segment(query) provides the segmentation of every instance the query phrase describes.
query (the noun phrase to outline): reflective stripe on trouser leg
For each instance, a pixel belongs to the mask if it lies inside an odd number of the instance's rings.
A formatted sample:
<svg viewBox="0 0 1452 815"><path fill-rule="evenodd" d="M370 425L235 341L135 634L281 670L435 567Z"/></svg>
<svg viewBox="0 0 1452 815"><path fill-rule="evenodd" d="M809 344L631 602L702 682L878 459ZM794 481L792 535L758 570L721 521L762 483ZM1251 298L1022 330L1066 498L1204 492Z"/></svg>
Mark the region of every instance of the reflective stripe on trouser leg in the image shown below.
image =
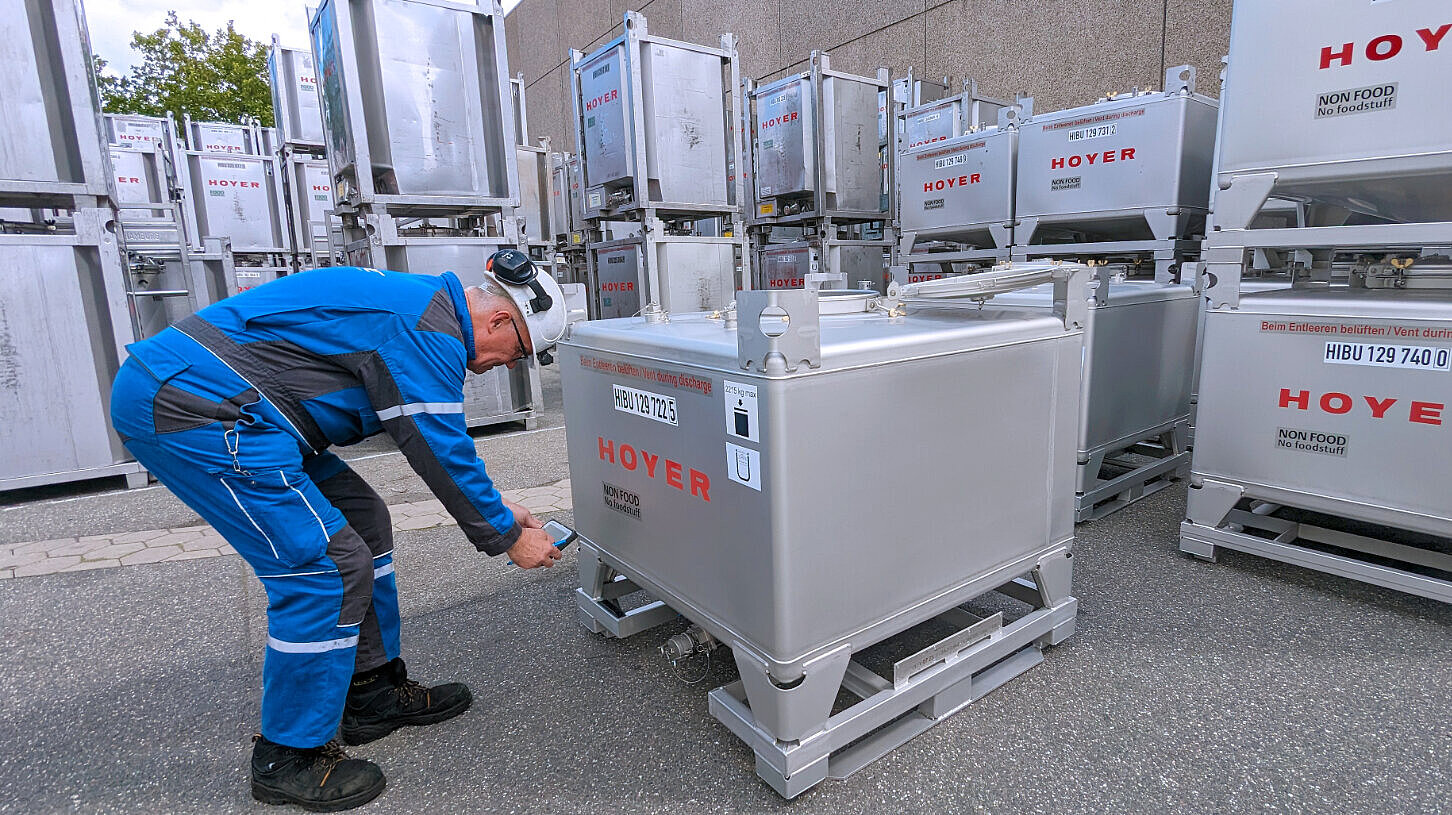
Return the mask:
<svg viewBox="0 0 1452 815"><path fill-rule="evenodd" d="M269 638L263 667L262 732L267 739L288 746L303 748L319 746L336 736L353 670L359 625L339 626L339 608L344 605L344 581L338 572L327 573L263 579L269 598Z"/></svg>
<svg viewBox="0 0 1452 815"><path fill-rule="evenodd" d="M394 574L392 524L387 505L366 482L331 453L324 453L307 461L306 470L317 482L318 489L344 516L366 543L372 556L372 603L361 625L355 668L359 672L379 667L400 655L400 627L396 582Z"/></svg>

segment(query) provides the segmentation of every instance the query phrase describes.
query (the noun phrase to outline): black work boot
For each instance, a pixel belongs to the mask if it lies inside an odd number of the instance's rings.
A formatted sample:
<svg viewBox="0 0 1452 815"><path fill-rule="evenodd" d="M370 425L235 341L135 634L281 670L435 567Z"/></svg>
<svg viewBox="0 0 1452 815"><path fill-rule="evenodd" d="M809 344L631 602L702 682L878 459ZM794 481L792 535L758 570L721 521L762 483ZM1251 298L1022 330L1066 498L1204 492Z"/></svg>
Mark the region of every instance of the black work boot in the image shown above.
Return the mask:
<svg viewBox="0 0 1452 815"><path fill-rule="evenodd" d="M407 678L405 663L400 657L378 668L355 675L348 692L341 730L344 741L352 746L382 738L402 726L435 724L454 717L466 711L472 702L472 695L465 684L449 683L427 688Z"/></svg>
<svg viewBox="0 0 1452 815"><path fill-rule="evenodd" d="M371 762L349 758L336 739L318 748L303 749L288 747L270 741L260 735L255 737L251 766L251 792L256 800L270 804L294 804L311 811L332 812L356 808L376 798L384 791L386 781L379 767Z"/></svg>

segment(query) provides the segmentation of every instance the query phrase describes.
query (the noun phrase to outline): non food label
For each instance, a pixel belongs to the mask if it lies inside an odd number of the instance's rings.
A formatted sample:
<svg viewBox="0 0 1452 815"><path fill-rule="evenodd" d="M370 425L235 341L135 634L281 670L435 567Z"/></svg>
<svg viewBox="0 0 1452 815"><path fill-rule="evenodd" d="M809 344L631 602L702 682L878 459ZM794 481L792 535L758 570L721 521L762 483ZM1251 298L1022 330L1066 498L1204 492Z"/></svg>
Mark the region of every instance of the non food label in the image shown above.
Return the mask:
<svg viewBox="0 0 1452 815"><path fill-rule="evenodd" d="M723 394L726 411L726 423L728 435L756 442L760 441L759 431L757 390L756 386L724 380L723 385Z"/></svg>
<svg viewBox="0 0 1452 815"><path fill-rule="evenodd" d="M934 161L934 169L942 169L959 165L966 164L968 160L967 156L963 154L957 154L939 158Z"/></svg>
<svg viewBox="0 0 1452 815"><path fill-rule="evenodd" d="M1349 440L1347 435L1296 428L1277 427L1276 444L1277 448L1342 457L1346 456Z"/></svg>
<svg viewBox="0 0 1452 815"><path fill-rule="evenodd" d="M641 516L641 502L638 494L606 482L602 482L603 492L603 503L607 508L639 520Z"/></svg>
<svg viewBox="0 0 1452 815"><path fill-rule="evenodd" d="M633 414L672 426L678 426L676 399L670 396L665 396L616 384L613 387L613 402L616 410Z"/></svg>
<svg viewBox="0 0 1452 815"><path fill-rule="evenodd" d="M1082 176L1074 176L1072 177L1055 178L1051 180L1051 191L1059 191L1075 189L1080 189L1082 186Z"/></svg>
<svg viewBox="0 0 1452 815"><path fill-rule="evenodd" d="M1370 86L1322 93L1317 95L1315 119L1319 119L1394 109L1396 105L1398 87L1399 83L1386 83Z"/></svg>
<svg viewBox="0 0 1452 815"><path fill-rule="evenodd" d="M1068 141L1072 142L1097 138L1112 136L1117 134L1117 124L1105 124L1094 126L1081 128L1072 130L1068 133Z"/></svg>
<svg viewBox="0 0 1452 815"><path fill-rule="evenodd" d="M1452 370L1452 348L1438 347L1365 343L1326 342L1324 361L1329 364L1359 365L1373 367L1402 368L1447 371Z"/></svg>
<svg viewBox="0 0 1452 815"><path fill-rule="evenodd" d="M726 447L727 470L729 479L757 491L761 491L761 468L760 453L755 450L733 444L727 442Z"/></svg>

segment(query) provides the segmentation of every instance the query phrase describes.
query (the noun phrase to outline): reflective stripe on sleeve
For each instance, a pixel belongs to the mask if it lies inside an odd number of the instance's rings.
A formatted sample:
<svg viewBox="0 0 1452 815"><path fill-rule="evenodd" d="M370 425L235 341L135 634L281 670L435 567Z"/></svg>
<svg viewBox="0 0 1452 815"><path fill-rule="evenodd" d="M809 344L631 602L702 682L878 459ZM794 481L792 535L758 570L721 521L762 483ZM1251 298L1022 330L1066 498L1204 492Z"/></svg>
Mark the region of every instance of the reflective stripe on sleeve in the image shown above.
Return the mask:
<svg viewBox="0 0 1452 815"><path fill-rule="evenodd" d="M376 580L394 573L395 569L394 564L390 563L374 569L374 579Z"/></svg>
<svg viewBox="0 0 1452 815"><path fill-rule="evenodd" d="M269 648L284 653L321 653L330 651L355 647L360 637L355 636L319 642L289 642L280 640L270 636L267 643Z"/></svg>
<svg viewBox="0 0 1452 815"><path fill-rule="evenodd" d="M400 405L380 410L375 413L380 421L385 421L403 416L413 415L421 413L430 414L452 414L464 412L463 402L420 402Z"/></svg>

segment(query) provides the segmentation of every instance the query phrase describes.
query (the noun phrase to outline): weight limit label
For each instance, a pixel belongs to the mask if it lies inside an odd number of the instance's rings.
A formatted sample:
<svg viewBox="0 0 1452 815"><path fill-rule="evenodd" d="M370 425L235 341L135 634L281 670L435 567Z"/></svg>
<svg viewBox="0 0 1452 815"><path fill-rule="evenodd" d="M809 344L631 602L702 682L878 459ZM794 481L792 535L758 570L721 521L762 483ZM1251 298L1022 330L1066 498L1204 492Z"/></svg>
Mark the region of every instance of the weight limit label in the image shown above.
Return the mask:
<svg viewBox="0 0 1452 815"><path fill-rule="evenodd" d="M1363 343L1326 342L1324 360L1328 364L1356 365L1372 367L1447 371L1452 370L1452 349L1441 347Z"/></svg>

